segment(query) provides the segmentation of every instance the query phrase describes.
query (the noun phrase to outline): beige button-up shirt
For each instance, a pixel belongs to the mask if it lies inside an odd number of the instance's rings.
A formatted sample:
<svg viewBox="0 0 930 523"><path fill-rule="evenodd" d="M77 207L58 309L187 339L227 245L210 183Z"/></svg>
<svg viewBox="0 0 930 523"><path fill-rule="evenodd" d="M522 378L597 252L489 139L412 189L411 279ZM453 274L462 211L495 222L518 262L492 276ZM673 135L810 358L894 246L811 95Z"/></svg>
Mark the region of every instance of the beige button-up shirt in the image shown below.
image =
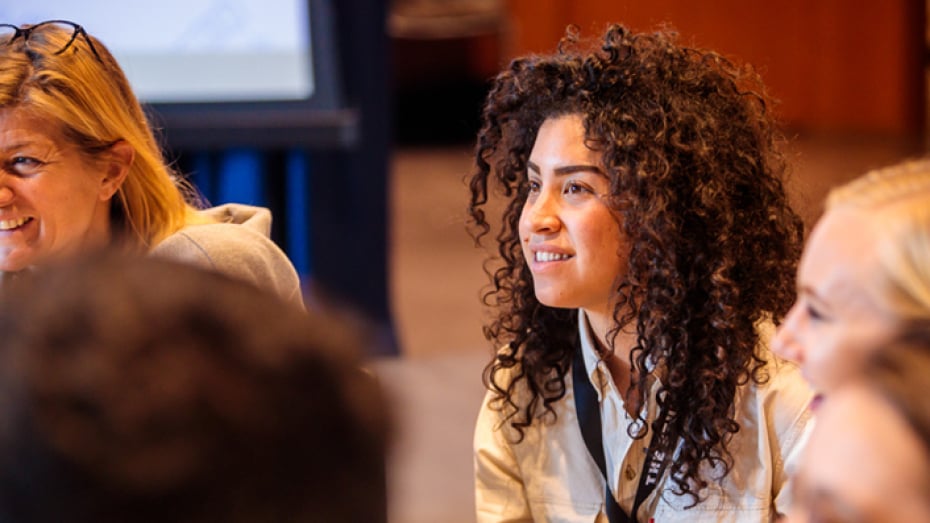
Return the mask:
<svg viewBox="0 0 930 523"><path fill-rule="evenodd" d="M489 408L490 392L480 410L474 438L477 518L479 522L543 521L548 522L607 522L604 506L605 482L582 438L575 411L571 372L566 377L566 395L553 406L557 415L556 421L536 421L526 432L524 441L514 444L513 431L496 410ZM740 428L729 445L735 463L725 479L711 482L705 501L689 509L692 498L673 494L674 483L666 476L639 509L639 523L696 522L767 522L785 511L789 501L788 472L800 455L811 420L810 402L813 395L796 366L772 357L766 370L770 379L761 385L751 381L740 388L735 405ZM587 374L599 395L606 463L610 478L610 488L622 508L630 513L650 436L636 440L628 436L627 429L632 420L624 408L622 397L610 377L606 364L597 357L586 317L580 312L579 327ZM645 408L649 423L656 417L655 401L649 401ZM703 474L705 478L720 477L708 468ZM651 384L653 398L658 381Z"/></svg>

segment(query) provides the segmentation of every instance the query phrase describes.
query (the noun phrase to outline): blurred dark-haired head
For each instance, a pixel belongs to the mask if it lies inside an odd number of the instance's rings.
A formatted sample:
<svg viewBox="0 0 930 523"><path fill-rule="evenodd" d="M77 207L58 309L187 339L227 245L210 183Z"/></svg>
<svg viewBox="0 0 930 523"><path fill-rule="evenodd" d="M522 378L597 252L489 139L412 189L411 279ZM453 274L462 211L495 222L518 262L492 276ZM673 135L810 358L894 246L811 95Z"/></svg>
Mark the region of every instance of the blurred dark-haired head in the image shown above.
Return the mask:
<svg viewBox="0 0 930 523"><path fill-rule="evenodd" d="M161 260L105 256L47 270L37 277L7 282L0 291L0 481L0 521L383 521L385 517L384 466L387 426L385 401L374 378L361 367L362 329L324 311L301 311L256 288L221 275Z"/></svg>

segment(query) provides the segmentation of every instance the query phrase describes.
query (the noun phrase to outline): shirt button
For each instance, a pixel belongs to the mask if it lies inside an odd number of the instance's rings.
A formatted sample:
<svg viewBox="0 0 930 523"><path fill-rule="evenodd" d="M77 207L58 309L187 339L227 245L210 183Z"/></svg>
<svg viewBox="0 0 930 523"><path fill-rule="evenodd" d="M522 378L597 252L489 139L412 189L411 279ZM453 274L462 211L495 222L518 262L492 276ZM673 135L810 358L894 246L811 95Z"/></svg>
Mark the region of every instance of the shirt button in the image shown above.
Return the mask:
<svg viewBox="0 0 930 523"><path fill-rule="evenodd" d="M632 466L628 464L625 469L625 475L627 480L633 480L636 476L636 474Z"/></svg>

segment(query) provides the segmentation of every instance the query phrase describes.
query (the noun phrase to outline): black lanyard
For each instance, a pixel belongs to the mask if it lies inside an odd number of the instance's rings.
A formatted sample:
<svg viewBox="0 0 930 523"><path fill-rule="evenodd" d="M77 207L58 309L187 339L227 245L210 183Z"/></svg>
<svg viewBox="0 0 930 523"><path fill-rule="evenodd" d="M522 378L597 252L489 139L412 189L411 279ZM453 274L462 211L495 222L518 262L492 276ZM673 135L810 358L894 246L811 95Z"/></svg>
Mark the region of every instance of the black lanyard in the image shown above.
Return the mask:
<svg viewBox="0 0 930 523"><path fill-rule="evenodd" d="M664 411L659 420L645 459L634 501L632 516L627 515L619 505L611 492L609 478L607 474L603 446L600 410L597 393L588 376L585 367L582 348L577 346L573 362L573 388L577 417L583 438L590 454L598 466L606 482L605 500L606 512L610 523L636 523L636 515L640 506L654 490L663 475L669 460L666 452L657 450L652 443L663 442L667 439L667 424L668 412Z"/></svg>

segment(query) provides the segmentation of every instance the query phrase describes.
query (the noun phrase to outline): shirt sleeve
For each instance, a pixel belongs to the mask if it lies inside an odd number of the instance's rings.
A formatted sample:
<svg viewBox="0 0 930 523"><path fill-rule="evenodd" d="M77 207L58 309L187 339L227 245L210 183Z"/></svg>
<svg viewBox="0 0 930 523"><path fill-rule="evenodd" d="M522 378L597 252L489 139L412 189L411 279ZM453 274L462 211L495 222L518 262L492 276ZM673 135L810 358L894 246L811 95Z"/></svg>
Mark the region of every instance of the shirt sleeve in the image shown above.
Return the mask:
<svg viewBox="0 0 930 523"><path fill-rule="evenodd" d="M529 522L533 521L519 467L511 446L504 435L498 412L489 407L492 393L488 391L479 413L474 439L475 487L477 523L496 523Z"/></svg>

